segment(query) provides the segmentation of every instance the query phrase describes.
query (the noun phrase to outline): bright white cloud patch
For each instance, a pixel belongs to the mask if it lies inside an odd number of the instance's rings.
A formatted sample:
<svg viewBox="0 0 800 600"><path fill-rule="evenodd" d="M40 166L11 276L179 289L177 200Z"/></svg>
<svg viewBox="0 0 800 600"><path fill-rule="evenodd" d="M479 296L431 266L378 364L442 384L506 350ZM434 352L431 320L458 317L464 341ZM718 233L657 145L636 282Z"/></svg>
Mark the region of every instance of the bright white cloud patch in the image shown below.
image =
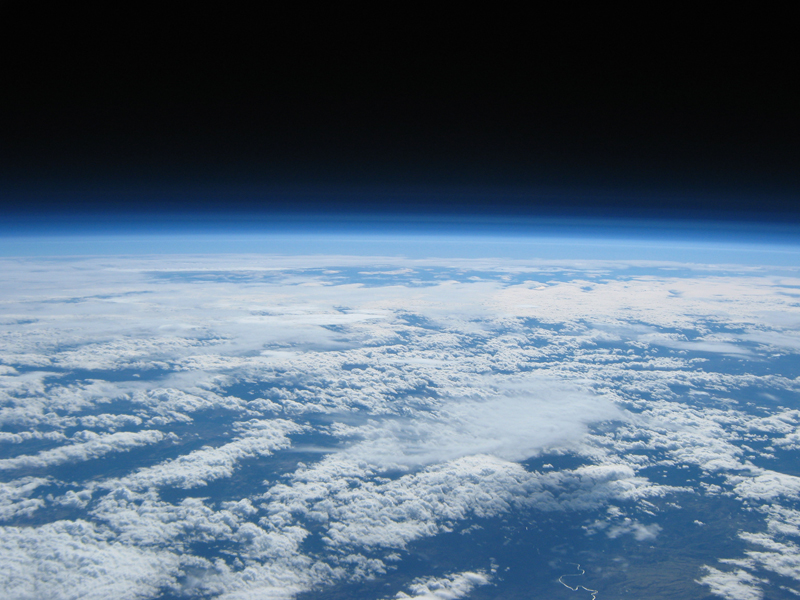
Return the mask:
<svg viewBox="0 0 800 600"><path fill-rule="evenodd" d="M182 488L190 488L204 486L210 481L231 476L241 460L270 455L274 450L288 447L291 443L286 434L299 432L303 430L302 426L283 420L249 422L247 433L226 444L216 447L204 447L151 467L143 468L119 480L110 480L99 485L111 489L121 486L136 489L156 488L166 486Z"/></svg>
<svg viewBox="0 0 800 600"><path fill-rule="evenodd" d="M431 578L416 580L409 587L410 593L398 592L395 598L406 600L454 600L467 596L474 587L490 584L490 578L483 572L464 572L451 575L444 578Z"/></svg>
<svg viewBox="0 0 800 600"><path fill-rule="evenodd" d="M15 600L38 598L103 600L108 598L133 599L153 597L162 589L175 585L179 569L179 557L172 554L116 543L107 534L90 523L82 521L59 521L36 528L3 528L0 537L0 561L3 565L0 586L3 597Z"/></svg>
<svg viewBox="0 0 800 600"><path fill-rule="evenodd" d="M761 600L763 593L759 585L765 583L767 580L757 578L750 573L741 569L733 571L722 571L713 567L706 567L706 575L698 581L709 587L712 593L728 600Z"/></svg>
<svg viewBox="0 0 800 600"><path fill-rule="evenodd" d="M486 454L509 460L523 460L537 455L547 449L577 449L588 432L588 425L597 422L628 419L628 415L609 399L585 392L532 379L526 385L518 384L510 391L500 391L482 399L447 399L429 413L415 414L409 417L388 418L343 431L352 436L365 439L347 450L348 454L377 465L410 467L444 462L468 455Z"/></svg>
<svg viewBox="0 0 800 600"><path fill-rule="evenodd" d="M34 455L22 455L6 459L0 459L0 470L38 469L73 461L84 461L102 457L107 454L117 452L125 452L142 445L158 443L164 439L164 434L159 431L146 430L138 432L122 432L104 435L100 435L87 431L83 432L83 437L86 441L63 446Z"/></svg>
<svg viewBox="0 0 800 600"><path fill-rule="evenodd" d="M792 498L796 498L800 497L800 478L792 475L771 471L766 471L754 477L743 479L735 486L736 493L742 497L761 500L774 500L782 496Z"/></svg>

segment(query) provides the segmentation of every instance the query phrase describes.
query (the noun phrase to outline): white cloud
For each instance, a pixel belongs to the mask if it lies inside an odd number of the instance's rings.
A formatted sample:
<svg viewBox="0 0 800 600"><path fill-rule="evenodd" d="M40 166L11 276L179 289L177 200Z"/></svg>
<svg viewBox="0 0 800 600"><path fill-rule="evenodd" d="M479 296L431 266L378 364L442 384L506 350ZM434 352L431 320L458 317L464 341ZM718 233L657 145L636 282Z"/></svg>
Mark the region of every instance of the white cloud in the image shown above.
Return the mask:
<svg viewBox="0 0 800 600"><path fill-rule="evenodd" d="M142 424L142 419L136 415L116 414L101 414L86 416L79 418L82 427L112 430L123 427L134 427Z"/></svg>
<svg viewBox="0 0 800 600"><path fill-rule="evenodd" d="M526 508L544 511L586 510L597 508L613 500L634 501L676 491L675 488L655 485L636 475L631 468L623 465L592 465L570 471L528 472L520 464L485 455L468 456L391 480L366 480L364 476L371 472L369 466L334 455L294 474L292 484L276 484L264 496L262 507L270 515L264 519L265 524L280 527L295 523L296 515L322 523L326 530L325 541L332 546L356 546L402 548L412 540L433 535L447 529L446 522L495 516L517 509Z"/></svg>
<svg viewBox="0 0 800 600"><path fill-rule="evenodd" d="M10 432L0 432L0 442L17 444L36 439L38 440L43 439L53 441L66 441L67 437L61 432L45 432L34 430L30 431L24 431L12 433Z"/></svg>
<svg viewBox="0 0 800 600"><path fill-rule="evenodd" d="M763 547L765 551L748 550L745 554L752 563L765 569L800 582L800 546L791 542L781 542L764 533L741 533L740 537L751 544Z"/></svg>
<svg viewBox="0 0 800 600"><path fill-rule="evenodd" d="M5 459L0 459L0 470L11 470L44 468L69 462L76 462L94 459L115 452L126 452L140 446L161 442L166 437L162 432L154 430L144 430L137 432L121 432L101 435L86 431L84 436L87 441L59 447L41 452L35 455L22 455Z"/></svg>
<svg viewBox="0 0 800 600"><path fill-rule="evenodd" d="M442 578L421 578L416 580L409 585L410 594L403 592L398 592L394 598L404 600L454 600L467 596L475 587L489 584L492 578L483 572L476 572L466 571L460 573L452 574Z"/></svg>
<svg viewBox="0 0 800 600"><path fill-rule="evenodd" d="M459 399L447 400L433 412L419 412L412 417L389 418L346 431L364 440L346 450L346 454L382 467L409 467L444 462L468 455L487 454L508 460L521 460L534 456L547 449L576 449L588 432L588 426L599 421L626 420L629 416L608 399L548 381L528 380L525 391L514 389L498 393L481 400Z"/></svg>
<svg viewBox="0 0 800 600"><path fill-rule="evenodd" d="M40 486L50 483L50 479L26 477L8 482L0 482L0 520L8 520L21 515L29 516L45 505L44 499L28 497Z"/></svg>
<svg viewBox="0 0 800 600"><path fill-rule="evenodd" d="M762 500L773 500L781 497L796 498L800 497L800 477L773 471L763 471L762 474L749 478L742 478L735 486L735 493L744 498ZM741 478L731 478L735 481Z"/></svg>
<svg viewBox="0 0 800 600"><path fill-rule="evenodd" d="M174 586L180 573L178 555L118 544L109 540L107 535L92 524L82 521L59 521L36 528L21 528L7 527L0 529L0 561L3 565L0 575L0 595L10 600L50 599L55 600L105 600L112 598L123 600L136 600L155 596L160 589Z"/></svg>
<svg viewBox="0 0 800 600"><path fill-rule="evenodd" d="M267 421L252 421L248 423L246 433L226 444L215 447L204 447L174 459L160 463L151 467L142 468L127 476L117 480L107 480L98 484L99 487L112 489L118 486L140 489L169 486L187 489L206 485L210 481L231 476L236 468L238 462L244 459L270 455L275 450L289 447L291 443L288 434L301 432L305 428L290 421L276 419Z"/></svg>
<svg viewBox="0 0 800 600"><path fill-rule="evenodd" d="M622 512L617 506L611 506L606 511L609 518L595 520L592 524L583 527L588 535L594 535L599 531L604 532L607 537L611 539L615 539L623 535L631 535L638 541L645 541L655 539L662 530L662 527L656 524L645 525L636 520L628 517L624 517Z"/></svg>
<svg viewBox="0 0 800 600"><path fill-rule="evenodd" d="M768 528L771 533L780 535L800 537L800 511L785 507L775 504L771 504L764 509L768 516Z"/></svg>
<svg viewBox="0 0 800 600"><path fill-rule="evenodd" d="M707 566L705 576L698 580L698 583L708 586L713 594L729 600L761 600L763 593L759 585L768 582L764 579L760 579L741 569L730 572L723 571Z"/></svg>
<svg viewBox="0 0 800 600"><path fill-rule="evenodd" d="M758 533L740 532L739 537L747 543L750 549L746 550L743 558L732 558L720 559L721 563L739 567L735 573L723 573L709 567L705 567L711 575L711 584L704 579L700 581L713 587L718 586L732 595L737 588L736 581L753 588L752 593L760 593L754 585L759 582L767 583L766 579L759 580L751 573L755 571L770 572L800 582L800 548L796 542L785 538L790 537L800 537L800 511L775 504L769 504L759 509L767 515L767 531ZM745 595L748 590L739 590L740 595ZM725 594L717 592L719 596Z"/></svg>
<svg viewBox="0 0 800 600"><path fill-rule="evenodd" d="M612 539L616 538L622 535L630 534L638 541L642 541L655 539L662 529L659 525L655 524L647 525L643 525L637 521L626 518L622 523L612 526L606 531L606 535Z"/></svg>

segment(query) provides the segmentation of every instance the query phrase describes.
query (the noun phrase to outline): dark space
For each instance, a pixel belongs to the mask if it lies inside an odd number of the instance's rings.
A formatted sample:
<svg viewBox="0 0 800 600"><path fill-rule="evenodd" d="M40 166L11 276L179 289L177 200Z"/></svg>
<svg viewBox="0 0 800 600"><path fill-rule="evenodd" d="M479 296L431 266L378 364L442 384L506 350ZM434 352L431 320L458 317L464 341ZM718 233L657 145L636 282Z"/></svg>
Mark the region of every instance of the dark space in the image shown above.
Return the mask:
<svg viewBox="0 0 800 600"><path fill-rule="evenodd" d="M247 11L237 8L204 12L183 3L152 11L85 4L58 7L8 2L0 4L0 81L0 192L6 217L45 219L127 214L409 214L511 217L652 217L797 222L800 218L798 162L800 155L796 41L776 29L757 33L750 19L707 26L685 14L656 22L641 15L581 14L566 9L563 14L421 14L398 8L368 14L335 8Z"/></svg>

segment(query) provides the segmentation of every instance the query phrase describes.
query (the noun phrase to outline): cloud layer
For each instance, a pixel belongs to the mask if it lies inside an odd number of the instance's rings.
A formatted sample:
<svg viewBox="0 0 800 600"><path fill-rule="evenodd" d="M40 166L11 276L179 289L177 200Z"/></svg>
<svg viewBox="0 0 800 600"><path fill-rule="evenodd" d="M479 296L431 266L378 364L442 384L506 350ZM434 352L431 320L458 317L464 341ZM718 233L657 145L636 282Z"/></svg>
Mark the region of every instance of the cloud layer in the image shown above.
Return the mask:
<svg viewBox="0 0 800 600"><path fill-rule="evenodd" d="M501 565L483 570L514 535L502 527L522 514L533 523L555 520L594 547L615 549L670 544L679 553L683 535L665 515L722 500L735 503L742 528L731 532L741 548L695 560L695 571L681 574L696 591L731 599L754 600L798 587L799 475L790 468L800 447L798 272L788 269L704 265L478 260L425 261L388 258L246 256L5 260L0 265L0 557L0 596L11 598L156 598L162 595L213 598L286 598L379 580L390 575L398 598L463 598L484 586L506 586ZM399 569L421 543L458 531L466 535L494 526L498 542L475 564L401 578Z"/></svg>

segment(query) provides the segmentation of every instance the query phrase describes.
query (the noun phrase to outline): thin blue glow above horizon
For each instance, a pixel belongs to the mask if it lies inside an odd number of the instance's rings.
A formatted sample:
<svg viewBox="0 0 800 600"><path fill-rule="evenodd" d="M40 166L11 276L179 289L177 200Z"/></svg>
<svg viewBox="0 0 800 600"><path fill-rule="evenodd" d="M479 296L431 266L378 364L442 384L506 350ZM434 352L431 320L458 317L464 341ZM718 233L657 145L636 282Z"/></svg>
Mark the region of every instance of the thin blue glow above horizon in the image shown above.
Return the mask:
<svg viewBox="0 0 800 600"><path fill-rule="evenodd" d="M429 258L491 258L561 260L633 260L696 263L771 265L792 267L800 264L800 239L788 228L749 227L745 224L714 224L620 221L602 223L563 219L556 223L539 223L526 229L518 224L497 223L421 223L411 224L380 222L323 223L310 221L286 223L276 222L262 228L228 222L217 228L200 228L178 223L160 223L153 227L85 226L76 232L67 227L38 231L34 229L0 236L0 257L37 257L201 254L332 255L375 256L402 256L414 259Z"/></svg>

